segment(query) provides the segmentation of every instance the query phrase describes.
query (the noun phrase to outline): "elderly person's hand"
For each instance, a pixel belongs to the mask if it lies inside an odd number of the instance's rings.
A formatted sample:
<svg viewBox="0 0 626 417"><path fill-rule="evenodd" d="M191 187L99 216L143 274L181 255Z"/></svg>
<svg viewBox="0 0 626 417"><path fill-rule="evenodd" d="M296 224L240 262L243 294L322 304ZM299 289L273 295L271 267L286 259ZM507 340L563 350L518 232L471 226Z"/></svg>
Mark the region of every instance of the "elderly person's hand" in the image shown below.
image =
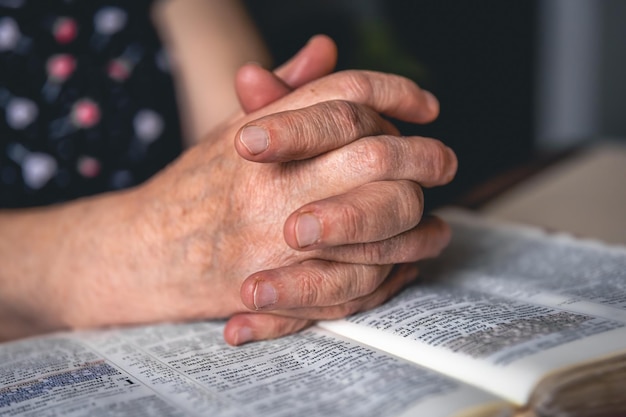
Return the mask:
<svg viewBox="0 0 626 417"><path fill-rule="evenodd" d="M448 229L435 218L421 223L422 205L421 185L432 186L449 182L457 169L455 154L440 142L431 139L399 137L394 127L376 112L412 122L423 122L431 119L431 96L406 79L386 74L353 71L334 74L311 83L258 112L252 114L187 152L167 170L128 196L136 207L127 226L126 250L116 255L119 263L81 291L84 325L157 320L224 317L247 311L269 311L303 319L337 318L376 305L402 287L408 277L406 273L391 274L392 264L409 262L437 254L449 240ZM252 327L239 325L235 334L227 333L227 339L233 344L277 334L260 334ZM88 307L98 305L102 296L111 303L107 313Z"/></svg>
<svg viewBox="0 0 626 417"><path fill-rule="evenodd" d="M315 319L340 317L382 303L415 275L411 267L393 269L392 264L410 262L437 254L449 240L448 228L436 218L422 219L422 187L447 183L457 170L453 152L436 140L416 137L404 138L379 113L410 122L428 122L437 116L437 100L405 78L379 73L350 71L331 75L306 85L258 111L237 118L188 151L148 183L122 193L98 196L55 207L3 214L4 253L34 253L28 262L8 265L2 273L20 280L0 280L3 299L0 314L8 312L26 325L36 324L40 329L75 328L160 321L231 317L224 335L231 344L278 336L297 330Z"/></svg>
<svg viewBox="0 0 626 417"><path fill-rule="evenodd" d="M272 73L254 64L246 65L240 69L236 81L236 86L242 108L246 112L255 111L289 93L294 89L331 72L335 67L337 50L333 40L323 35L317 35L310 40L300 52L285 64ZM251 339L262 339L275 337L291 333L312 324L313 320L270 314L257 313L239 313L229 320L225 329L225 339L235 345ZM362 308L376 305L388 298L406 282L416 277L417 271L414 264L402 264L395 267L379 290L371 295L368 303L362 301ZM430 121L438 116L438 102L431 105L423 110L424 121ZM423 221L437 221L429 218Z"/></svg>

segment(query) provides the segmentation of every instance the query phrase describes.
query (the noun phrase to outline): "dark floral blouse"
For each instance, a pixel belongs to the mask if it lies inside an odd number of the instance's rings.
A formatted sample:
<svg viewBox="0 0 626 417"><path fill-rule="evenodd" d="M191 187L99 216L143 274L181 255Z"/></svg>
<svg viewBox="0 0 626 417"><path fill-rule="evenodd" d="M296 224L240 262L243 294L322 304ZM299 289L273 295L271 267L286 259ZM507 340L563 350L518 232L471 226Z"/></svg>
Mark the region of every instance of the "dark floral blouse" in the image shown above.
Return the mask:
<svg viewBox="0 0 626 417"><path fill-rule="evenodd" d="M146 180L180 153L182 141L172 81L165 52L150 19L151 0L102 1L98 0L0 0L0 208L36 206L59 202L97 193L129 187Z"/></svg>

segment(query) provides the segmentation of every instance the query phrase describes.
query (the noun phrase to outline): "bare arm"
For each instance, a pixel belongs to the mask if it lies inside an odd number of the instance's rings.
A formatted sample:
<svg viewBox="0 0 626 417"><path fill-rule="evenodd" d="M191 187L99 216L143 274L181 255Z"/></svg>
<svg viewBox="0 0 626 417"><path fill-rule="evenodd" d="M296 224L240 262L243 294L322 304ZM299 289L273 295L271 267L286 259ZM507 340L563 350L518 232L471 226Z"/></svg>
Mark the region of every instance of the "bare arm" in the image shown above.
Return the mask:
<svg viewBox="0 0 626 417"><path fill-rule="evenodd" d="M133 215L134 208L128 196L128 192L88 198L65 204L40 208L0 211L0 328L0 340L4 340L52 330L72 327L77 323L69 314L73 311L85 311L83 303L92 303L97 294L87 294L85 284L105 279L108 274L115 275L128 264L128 260L118 256L124 253L120 248L137 237L120 228L121 222Z"/></svg>
<svg viewBox="0 0 626 417"><path fill-rule="evenodd" d="M110 283L123 277L129 280L126 285L139 275L135 273L128 277L124 267L141 262L130 254L132 248L143 243L137 239L142 234L134 227L142 222L141 214L137 212L137 191L128 191L87 198L56 206L22 210L0 210L0 340L10 339L62 328L75 327L81 325L71 315L73 311L79 311L85 307L111 295L104 285L94 291L86 290L84 284L99 282ZM253 111L287 94L291 86L297 86L331 72L334 66L336 50L332 41L324 37L318 37L307 45L297 56L277 70L283 82L263 71L250 70L239 74L239 91L245 111ZM108 322L123 321L130 317L113 318L108 311ZM81 315L91 325L104 322ZM130 220L133 226L123 225L123 220ZM152 285L143 285L143 292Z"/></svg>
<svg viewBox="0 0 626 417"><path fill-rule="evenodd" d="M173 59L175 64L175 77L179 93L179 101L188 144L194 143L211 129L231 116L239 107L234 89L235 74L240 67L247 62L254 61L266 66L270 63L269 55L260 37L248 16L243 5L237 0L170 0L159 3L153 13L155 21Z"/></svg>
<svg viewBox="0 0 626 417"><path fill-rule="evenodd" d="M437 116L431 96L407 80L389 75L363 72L347 72L325 77L276 101L264 109L235 120L223 130L216 130L146 184L121 193L104 195L44 209L0 213L0 327L5 338L46 330L169 320L228 317L238 313L268 313L241 316L225 337L231 343L278 336L297 328L276 328L268 334L267 316L284 315L304 320L340 317L380 303L396 292L411 277L390 273L393 263L410 262L436 254L446 243L450 234L440 221L419 221L422 205L420 184L437 185L450 181L456 169L455 155L438 141L422 138L404 138L377 112L414 122L427 122ZM268 135L267 150L253 155L247 151L247 140L240 127L246 125L258 140L259 129ZM299 220L305 218L320 223L316 237L304 245ZM265 317L263 324L254 320Z"/></svg>

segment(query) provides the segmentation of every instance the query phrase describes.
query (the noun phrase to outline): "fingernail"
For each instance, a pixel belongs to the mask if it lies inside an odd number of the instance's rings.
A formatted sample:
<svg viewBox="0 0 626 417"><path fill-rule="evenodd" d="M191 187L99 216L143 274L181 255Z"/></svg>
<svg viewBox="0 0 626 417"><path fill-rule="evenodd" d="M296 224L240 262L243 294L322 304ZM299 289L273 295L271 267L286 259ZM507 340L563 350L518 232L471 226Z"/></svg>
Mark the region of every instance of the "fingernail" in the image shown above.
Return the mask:
<svg viewBox="0 0 626 417"><path fill-rule="evenodd" d="M247 327L242 327L236 332L235 339L235 345L240 345L249 342L253 340L253 334L251 329Z"/></svg>
<svg viewBox="0 0 626 417"><path fill-rule="evenodd" d="M317 218L310 214L305 213L299 216L296 225L296 237L299 247L302 248L309 246L319 241L321 234L321 226Z"/></svg>
<svg viewBox="0 0 626 417"><path fill-rule="evenodd" d="M255 288L254 293L254 304L257 310L270 306L276 303L278 299L278 295L274 287L270 284L264 281L258 281Z"/></svg>
<svg viewBox="0 0 626 417"><path fill-rule="evenodd" d="M425 94L426 105L431 112L435 113L439 111L439 102L435 96L431 93L429 91L423 90L424 96Z"/></svg>
<svg viewBox="0 0 626 417"><path fill-rule="evenodd" d="M246 126L242 131L240 135L240 140L242 144L246 147L251 154L256 155L261 153L267 149L269 145L269 139L266 130L260 127L256 126Z"/></svg>

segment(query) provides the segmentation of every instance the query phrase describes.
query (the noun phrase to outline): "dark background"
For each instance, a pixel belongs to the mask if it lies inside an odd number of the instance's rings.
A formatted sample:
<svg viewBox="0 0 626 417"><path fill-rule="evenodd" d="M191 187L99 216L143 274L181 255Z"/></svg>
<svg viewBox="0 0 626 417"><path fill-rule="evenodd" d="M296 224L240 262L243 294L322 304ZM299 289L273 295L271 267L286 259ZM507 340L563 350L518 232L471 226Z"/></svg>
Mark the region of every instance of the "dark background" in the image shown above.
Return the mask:
<svg viewBox="0 0 626 417"><path fill-rule="evenodd" d="M499 0L472 2L465 0L393 0L379 1L319 0L315 2L280 0L249 0L246 4L269 46L276 64L283 62L296 52L313 34L324 33L335 39L339 49L339 69L358 68L388 71L408 76L436 95L441 103L441 115L437 121L425 127L399 123L402 134L434 137L442 140L456 151L460 162L458 175L451 185L426 191L428 209L457 200L488 178L527 161L532 157L533 114L532 109L535 59L536 1L503 2Z"/></svg>

